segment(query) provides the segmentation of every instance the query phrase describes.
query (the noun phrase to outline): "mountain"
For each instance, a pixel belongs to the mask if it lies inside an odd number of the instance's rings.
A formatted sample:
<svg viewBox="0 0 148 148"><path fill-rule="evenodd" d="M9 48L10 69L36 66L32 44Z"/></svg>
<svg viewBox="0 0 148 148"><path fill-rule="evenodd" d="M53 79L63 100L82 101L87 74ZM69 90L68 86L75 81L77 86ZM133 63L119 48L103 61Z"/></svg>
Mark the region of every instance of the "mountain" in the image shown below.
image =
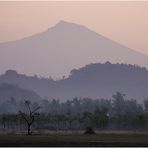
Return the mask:
<svg viewBox="0 0 148 148"><path fill-rule="evenodd" d="M57 78L61 77L64 75L68 76L70 69L79 68L89 63L94 63L109 61L113 63L119 62L120 63L125 63L136 64L148 67L148 57L144 55L126 47L95 32L83 26L77 24L61 21L60 22L46 31L26 38L15 41L3 43L0 43L0 64L0 73L1 73L8 69L14 69L22 73L25 73L31 75L35 73L39 75L46 76L53 76Z"/></svg>
<svg viewBox="0 0 148 148"><path fill-rule="evenodd" d="M0 84L5 82L11 84L20 86L21 88L28 89L32 90L39 94L43 98L58 98L62 101L69 99L73 99L75 97L79 97L102 98L107 98L107 99L111 98L113 94L117 91L119 91L127 95L127 99L135 99L141 103L144 99L144 98L148 98L148 71L145 67L141 67L136 65L126 64L111 64L110 62L102 63L96 63L87 65L79 69L73 69L70 74L69 78L64 78L56 81L52 79L40 78L36 76L27 76L22 74L18 74L16 71L10 70L6 71L6 73L0 76Z"/></svg>
<svg viewBox="0 0 148 148"><path fill-rule="evenodd" d="M21 101L30 100L35 102L36 100L37 102L41 100L41 97L38 95L33 91L27 89L21 88L19 86L11 84L3 83L0 86L0 104L7 101L15 99L13 100L17 101Z"/></svg>
<svg viewBox="0 0 148 148"><path fill-rule="evenodd" d="M56 90L55 87L56 81L55 81L50 78L51 79L44 78L40 78L35 75L33 76L27 76L23 74L19 74L14 70L7 70L5 73L5 74L0 75L0 84L6 83L8 84L12 84L17 86L21 86L19 87L35 91L38 94L42 97L44 98L44 97L48 96L48 97L50 96L50 92L54 90Z"/></svg>

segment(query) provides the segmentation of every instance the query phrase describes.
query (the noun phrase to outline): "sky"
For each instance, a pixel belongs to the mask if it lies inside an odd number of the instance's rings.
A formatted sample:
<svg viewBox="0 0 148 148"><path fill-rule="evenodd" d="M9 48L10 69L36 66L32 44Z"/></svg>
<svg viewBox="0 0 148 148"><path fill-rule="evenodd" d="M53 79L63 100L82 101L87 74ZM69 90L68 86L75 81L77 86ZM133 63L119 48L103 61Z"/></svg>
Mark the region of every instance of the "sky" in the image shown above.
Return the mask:
<svg viewBox="0 0 148 148"><path fill-rule="evenodd" d="M141 52L148 55L148 40L147 42L148 36L148 1L122 2L122 1L107 2L95 1L91 2L81 1L56 1L32 2L34 1L26 2L20 1L13 2L9 1L0 1L0 42L4 42L16 40L44 31L54 25L61 20L63 20L83 25L98 33L110 38L126 46Z"/></svg>

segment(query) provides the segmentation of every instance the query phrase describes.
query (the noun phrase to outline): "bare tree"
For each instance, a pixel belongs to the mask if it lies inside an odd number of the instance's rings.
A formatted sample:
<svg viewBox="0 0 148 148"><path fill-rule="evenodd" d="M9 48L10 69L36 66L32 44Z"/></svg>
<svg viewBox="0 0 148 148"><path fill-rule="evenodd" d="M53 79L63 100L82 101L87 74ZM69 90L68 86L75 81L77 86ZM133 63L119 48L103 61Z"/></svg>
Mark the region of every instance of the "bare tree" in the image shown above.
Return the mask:
<svg viewBox="0 0 148 148"><path fill-rule="evenodd" d="M26 121L27 125L28 136L29 135L31 135L31 127L34 122L35 118L35 117L39 115L39 113L37 112L41 107L37 105L36 107L32 108L31 106L31 102L27 100L26 102L25 100L25 105L27 109L27 112L19 111L19 113L24 120Z"/></svg>

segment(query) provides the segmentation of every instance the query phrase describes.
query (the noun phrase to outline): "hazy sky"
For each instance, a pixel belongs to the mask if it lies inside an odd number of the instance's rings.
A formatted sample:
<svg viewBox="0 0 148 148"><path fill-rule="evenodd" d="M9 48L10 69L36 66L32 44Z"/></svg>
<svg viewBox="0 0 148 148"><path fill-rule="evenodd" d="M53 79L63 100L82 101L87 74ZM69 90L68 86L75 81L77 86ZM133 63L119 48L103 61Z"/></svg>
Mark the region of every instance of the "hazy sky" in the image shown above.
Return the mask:
<svg viewBox="0 0 148 148"><path fill-rule="evenodd" d="M50 27L54 25L60 20L65 20L84 25L93 30L101 34L121 43L129 47L144 53L148 55L148 2L120 2L75 2L55 2L10 2L4 2L0 1L0 42L10 41L11 40L15 40L41 32L46 30Z"/></svg>

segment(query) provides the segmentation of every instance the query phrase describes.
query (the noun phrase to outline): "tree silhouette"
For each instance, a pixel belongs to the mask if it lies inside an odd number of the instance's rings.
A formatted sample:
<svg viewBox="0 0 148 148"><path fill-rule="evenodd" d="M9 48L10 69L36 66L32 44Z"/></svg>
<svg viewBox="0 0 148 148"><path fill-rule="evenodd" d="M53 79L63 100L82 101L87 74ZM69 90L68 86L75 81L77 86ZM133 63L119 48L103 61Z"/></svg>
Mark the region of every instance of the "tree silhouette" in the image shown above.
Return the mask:
<svg viewBox="0 0 148 148"><path fill-rule="evenodd" d="M39 115L40 114L36 112L40 109L40 105L39 107L38 105L33 108L33 106L31 109L31 102L27 100L25 102L26 109L27 107L27 112L25 112L19 111L19 113L23 119L24 119L27 124L27 127L28 135L31 135L31 127L34 122L35 118L35 117Z"/></svg>

